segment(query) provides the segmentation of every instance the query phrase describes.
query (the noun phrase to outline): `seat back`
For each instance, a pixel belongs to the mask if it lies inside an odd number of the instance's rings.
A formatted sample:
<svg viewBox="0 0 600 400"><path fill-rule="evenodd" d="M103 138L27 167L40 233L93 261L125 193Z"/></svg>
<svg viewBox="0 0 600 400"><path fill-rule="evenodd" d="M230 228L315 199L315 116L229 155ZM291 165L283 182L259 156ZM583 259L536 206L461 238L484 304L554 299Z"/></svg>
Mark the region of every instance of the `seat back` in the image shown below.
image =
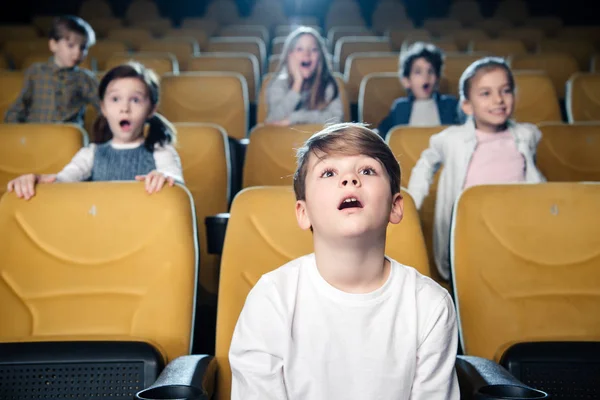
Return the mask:
<svg viewBox="0 0 600 400"><path fill-rule="evenodd" d="M245 79L248 86L249 100L253 105L256 102L258 86L260 77L259 73L260 69L258 60L252 53L204 53L194 57L188 62L188 71L211 71L234 72L240 73Z"/></svg>
<svg viewBox="0 0 600 400"><path fill-rule="evenodd" d="M138 52L134 53L118 52L120 53L115 53L106 61L105 66L106 70L109 70L117 66L132 60L142 63L147 68L151 69L160 76L167 73L179 73L179 64L176 57L172 53L166 52Z"/></svg>
<svg viewBox="0 0 600 400"><path fill-rule="evenodd" d="M459 84L460 78L466 68L474 62L488 55L488 53L482 52L477 53L447 53L444 61L444 65L442 73L443 78L446 80L446 93L459 97Z"/></svg>
<svg viewBox="0 0 600 400"><path fill-rule="evenodd" d="M259 94L257 108L257 124L265 123L268 113L268 105L266 95L266 91L271 79L272 79L274 73L270 73L263 76L262 82ZM344 112L343 121L350 121L350 105L345 86L344 80L341 74L334 72L333 75L336 81L338 88L338 92L342 102Z"/></svg>
<svg viewBox="0 0 600 400"><path fill-rule="evenodd" d="M4 118L7 111L13 103L18 97L24 85L24 71L14 71L0 70L0 87L2 88L0 91L0 121L4 121Z"/></svg>
<svg viewBox="0 0 600 400"><path fill-rule="evenodd" d="M358 117L359 121L369 124L371 128L377 128L381 122L388 114L395 99L406 96L406 90L402 85L397 72L389 72L387 73L372 73L363 78L359 88L358 105Z"/></svg>
<svg viewBox="0 0 600 400"><path fill-rule="evenodd" d="M579 71L579 67L575 58L567 53L542 53L511 56L510 63L512 70L534 70L543 71L551 80L558 96L561 99L565 97L566 83L572 75Z"/></svg>
<svg viewBox="0 0 600 400"><path fill-rule="evenodd" d="M174 55L177 59L180 69L184 71L188 70L188 64L190 60L200 52L200 48L198 42L192 37L175 36L177 37L168 37L142 42L139 48L140 51L157 52L168 52Z"/></svg>
<svg viewBox="0 0 600 400"><path fill-rule="evenodd" d="M8 182L21 175L30 173L39 174L53 174L57 173L70 162L73 157L88 141L87 135L77 124L29 124L0 124L0 196L5 192Z"/></svg>
<svg viewBox="0 0 600 400"><path fill-rule="evenodd" d="M448 126L422 127L399 126L390 130L387 135L386 140L400 164L401 170L401 187L408 187L408 183L413 169L420 157L422 152L429 147L430 137L444 130ZM443 167L436 172L428 194L425 198L419 210L419 216L421 223L429 259L431 263L431 271L430 275L437 281L442 281L434 264L433 241L433 229L435 206L439 177Z"/></svg>
<svg viewBox="0 0 600 400"><path fill-rule="evenodd" d="M198 226L198 236L200 252L200 260L199 281L203 288L210 293L216 294L218 289L219 259L216 255L207 253L207 235L205 223L206 217L220 213L227 212L230 193L230 172L229 151L226 132L220 127L216 125L203 123L175 123L178 139L177 150L180 155L185 183L193 198Z"/></svg>
<svg viewBox="0 0 600 400"><path fill-rule="evenodd" d="M0 315L6 323L0 324L0 342L20 342L102 340L107 341L140 341L153 344L168 361L189 353L192 334L197 255L195 221L191 196L183 186L167 187L149 197L140 182L87 182L81 183L38 185L35 197L25 202L14 194L5 194L0 201L0 266L3 279L0 285Z"/></svg>
<svg viewBox="0 0 600 400"><path fill-rule="evenodd" d="M352 105L358 103L358 98L360 85L364 77L371 73L390 72L390 73L399 71L399 54L395 52L378 53L376 52L369 52L365 53L354 53L347 58L344 77L346 84L346 88L349 99Z"/></svg>
<svg viewBox="0 0 600 400"><path fill-rule="evenodd" d="M545 122L558 122L562 121L562 117L558 97L552 81L544 71L515 71L514 76L516 88L516 93L514 117L517 121L534 123Z"/></svg>
<svg viewBox="0 0 600 400"><path fill-rule="evenodd" d="M524 44L528 51L535 51L545 36L544 32L541 28L529 27L520 27L514 28L515 27L500 32L500 38L507 39L515 39L520 40Z"/></svg>
<svg viewBox="0 0 600 400"><path fill-rule="evenodd" d="M219 367L217 382L218 398L229 399L231 387L231 373L228 358L229 349L234 328L248 293L262 275L275 269L296 258L313 252L313 245L311 233L300 229L295 218L295 198L292 187L253 187L242 190L235 199L232 205L222 257L217 324L216 357ZM401 223L388 228L386 254L403 264L413 266L421 272L427 268L427 259L417 214L413 201L409 194L403 191L404 201L404 218Z"/></svg>
<svg viewBox="0 0 600 400"><path fill-rule="evenodd" d="M88 53L88 59L95 61L96 70L101 71L105 71L107 68L106 64L108 59L115 53L123 53L127 51L127 47L125 43L117 40L99 40L95 45L91 47Z"/></svg>
<svg viewBox="0 0 600 400"><path fill-rule="evenodd" d="M165 34L166 37L174 38L177 37L190 37L196 40L200 48L200 51L204 50L208 44L209 39L208 34L205 30L192 28L170 28Z"/></svg>
<svg viewBox="0 0 600 400"><path fill-rule="evenodd" d="M577 73L571 77L567 83L566 104L568 121L571 123L577 122L596 121L600 121L600 73Z"/></svg>
<svg viewBox="0 0 600 400"><path fill-rule="evenodd" d="M538 145L536 156L536 163L538 168L548 181L576 182L583 181L595 181L600 182L600 129L600 123L596 122L567 124L557 123L543 123L538 126L542 132L542 137Z"/></svg>
<svg viewBox="0 0 600 400"><path fill-rule="evenodd" d="M153 37L152 33L148 29L128 27L124 28L113 29L109 32L107 38L113 41L118 41L126 45L130 49L135 50L139 50L143 43L151 41Z"/></svg>
<svg viewBox="0 0 600 400"><path fill-rule="evenodd" d="M242 187L263 186L291 186L293 182L293 175L296 168L296 152L311 135L323 129L323 125L298 125L287 127L282 127L270 125L258 125L250 133L250 142L247 147L243 172L243 182Z"/></svg>
<svg viewBox="0 0 600 400"><path fill-rule="evenodd" d="M593 43L591 41L571 39L545 39L540 42L538 51L543 53L548 52L561 52L570 54L578 60L580 71L587 71L589 68L590 59L595 50Z"/></svg>
<svg viewBox="0 0 600 400"><path fill-rule="evenodd" d="M470 43L469 49L470 51L479 52L487 52L494 56L503 57L508 57L513 55L526 54L527 50L524 44L521 40L504 38L504 39L474 40Z"/></svg>
<svg viewBox="0 0 600 400"><path fill-rule="evenodd" d="M600 203L600 185L588 183L546 183L542 184L515 184L474 186L463 192L456 205L451 234L452 273L460 326L460 337L465 354L498 360L507 348L518 342L569 341L600 341L600 298L596 294L600 285L600 257L598 242L600 227L597 223Z"/></svg>
<svg viewBox="0 0 600 400"><path fill-rule="evenodd" d="M3 47L3 52L7 58L11 61L14 68L18 69L22 69L25 61L29 56L36 55L45 55L50 56L48 44L48 39L37 38L39 39L18 39L6 41Z"/></svg>
<svg viewBox="0 0 600 400"><path fill-rule="evenodd" d="M392 51L392 47L389 38L386 37L370 36L359 37L343 37L338 40L335 46L333 59L334 63L334 70L343 73L346 64L346 60L352 53L367 52L388 52Z"/></svg>
<svg viewBox="0 0 600 400"><path fill-rule="evenodd" d="M259 70L260 76L264 75L266 59L266 49L265 44L261 39L254 37L219 37L215 38L210 38L206 52L214 52L221 53L225 52L234 53L249 53L254 55L257 59L259 63Z"/></svg>
<svg viewBox="0 0 600 400"><path fill-rule="evenodd" d="M172 122L202 122L218 124L226 130L228 136L238 139L246 137L248 122L248 111L249 107L247 86L244 77L238 73L224 72L188 72L177 74L165 74L161 80L162 98L159 107L159 111Z"/></svg>

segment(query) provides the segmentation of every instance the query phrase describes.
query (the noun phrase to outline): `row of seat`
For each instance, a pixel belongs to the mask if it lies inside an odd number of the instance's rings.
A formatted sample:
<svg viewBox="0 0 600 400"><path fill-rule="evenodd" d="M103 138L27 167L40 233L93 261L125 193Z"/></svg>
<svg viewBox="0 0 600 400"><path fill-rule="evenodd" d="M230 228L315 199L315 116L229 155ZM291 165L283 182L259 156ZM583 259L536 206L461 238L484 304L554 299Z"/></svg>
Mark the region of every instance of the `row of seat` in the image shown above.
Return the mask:
<svg viewBox="0 0 600 400"><path fill-rule="evenodd" d="M11 346L12 363L31 342L62 341L66 346L40 344L28 355L29 361L44 359L46 372L17 375L31 391L31 382L45 382L41 390L55 390L60 372L56 366L61 349L72 359L66 341L87 341L86 361L98 356L103 362L99 373L81 368L68 380L74 382L104 375L96 384L96 391L124 391L128 398L151 382L160 366L190 352L193 328L197 249L194 216L190 194L179 185L148 197L138 182L57 184L40 187L37 196L27 203L7 194L0 201L0 270L3 277L0 293L0 311L12 320L0 332L0 343ZM596 312L599 262L597 251L598 226L592 216L600 213L600 184L548 183L535 185L493 185L470 188L459 198L453 224L452 268L461 344L465 354L502 362L515 342L600 341L600 321ZM253 187L240 192L233 203L221 263L214 367L190 368L205 377L178 381L184 385L196 384L218 399L230 398L231 378L228 355L233 330L247 295L260 276L297 257L313 251L310 232L299 230L294 215L294 194L290 187ZM533 385L559 397L573 390L594 391L596 365L590 363L591 351L571 361L564 356L568 343L561 345L562 353L555 353L558 346L548 342L538 354L530 354L525 369L520 370L523 360L505 360L505 365ZM388 230L386 253L401 263L414 266L426 274L423 238L414 203L405 191L404 221ZM97 349L112 342L137 347L141 341L156 348L152 358L128 360L129 351L117 357ZM110 390L102 381L113 384L114 359L120 360L119 368L138 373L123 386L120 379ZM151 367L143 374L132 368L133 360ZM59 366L72 373L72 366L65 362ZM572 381L562 379L567 367ZM13 385L2 390L22 390ZM4 377L12 382L15 378L12 373Z"/></svg>
<svg viewBox="0 0 600 400"><path fill-rule="evenodd" d="M231 175L236 161L231 159L225 131L214 125L198 123L177 123L178 137L178 151L181 157L185 182L195 201L201 242L206 244L206 233L203 224L204 217L227 211L230 198L235 194ZM8 181L21 174L28 173L57 173L87 141L86 134L79 128L71 125L1 124L0 129L0 157L3 161L0 171L0 195L4 190ZM600 181L600 167L597 156L600 152L599 124L540 124L543 135L538 149L537 166L549 181ZM323 127L319 125L302 125L290 128L271 126L257 126L251 133L243 164L241 184L243 188L268 185L291 185L291 178L295 169L295 154L293 149L297 148L312 134ZM398 127L389 132L387 140L400 162L403 172L402 186L406 187L411 171L423 150L427 148L430 136L440 131L445 127L418 128ZM425 241L430 252L437 179L437 175L420 212L420 217L425 235ZM218 262L201 247L202 283L204 288L210 292L216 292Z"/></svg>

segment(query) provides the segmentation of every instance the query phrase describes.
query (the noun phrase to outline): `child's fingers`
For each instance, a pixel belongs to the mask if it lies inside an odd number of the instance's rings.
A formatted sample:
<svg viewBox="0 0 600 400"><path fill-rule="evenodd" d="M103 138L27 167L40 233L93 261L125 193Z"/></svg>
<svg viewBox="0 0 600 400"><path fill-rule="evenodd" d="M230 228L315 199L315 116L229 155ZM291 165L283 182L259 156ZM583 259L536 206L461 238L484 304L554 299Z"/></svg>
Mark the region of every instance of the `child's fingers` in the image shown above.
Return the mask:
<svg viewBox="0 0 600 400"><path fill-rule="evenodd" d="M158 192L163 187L166 180L166 178L162 175L158 175L154 181L153 184L152 193Z"/></svg>
<svg viewBox="0 0 600 400"><path fill-rule="evenodd" d="M167 180L169 186L174 186L175 181L174 178L170 177L168 177Z"/></svg>
<svg viewBox="0 0 600 400"><path fill-rule="evenodd" d="M136 177L135 175L135 180L138 181L145 181L147 176L148 175L137 175Z"/></svg>

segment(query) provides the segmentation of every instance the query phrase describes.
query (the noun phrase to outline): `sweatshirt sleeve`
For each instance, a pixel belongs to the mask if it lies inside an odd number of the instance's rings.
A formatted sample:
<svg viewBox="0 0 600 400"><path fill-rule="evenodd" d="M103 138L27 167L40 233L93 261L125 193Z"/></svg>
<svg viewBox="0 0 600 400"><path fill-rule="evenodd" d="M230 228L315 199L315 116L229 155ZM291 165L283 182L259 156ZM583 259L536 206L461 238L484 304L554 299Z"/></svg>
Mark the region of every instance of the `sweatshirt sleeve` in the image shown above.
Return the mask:
<svg viewBox="0 0 600 400"><path fill-rule="evenodd" d="M266 94L268 107L268 114L266 120L267 123L280 121L289 117L295 109L301 99L301 95L290 88L289 87L286 79L282 77L274 77L273 79L267 88Z"/></svg>
<svg viewBox="0 0 600 400"><path fill-rule="evenodd" d="M282 301L273 283L263 276L250 292L235 328L232 339L229 356L232 373L232 400L284 400L288 398L284 381L283 366L284 353L288 345L289 335L286 331L285 313Z"/></svg>
<svg viewBox="0 0 600 400"><path fill-rule="evenodd" d="M163 146L156 146L156 147L153 153L155 162L156 170L168 177L172 177L177 183L184 183L181 161L176 149L171 145L165 145Z"/></svg>
<svg viewBox="0 0 600 400"><path fill-rule="evenodd" d="M458 342L458 334L455 309L450 295L447 293L438 303L426 320L425 328L417 351L417 361L414 379L411 391L410 400L420 400L439 399L460 400L459 386L455 368Z"/></svg>
<svg viewBox="0 0 600 400"><path fill-rule="evenodd" d="M444 131L430 137L429 147L423 151L419 159L411 172L407 190L413 198L418 209L420 209L424 199L428 195L430 186L431 185L435 174L443 162L444 157L443 152Z"/></svg>
<svg viewBox="0 0 600 400"><path fill-rule="evenodd" d="M70 163L61 170L57 175L57 182L79 182L87 180L91 176L94 159L95 144L91 144L88 146L80 149L73 158Z"/></svg>

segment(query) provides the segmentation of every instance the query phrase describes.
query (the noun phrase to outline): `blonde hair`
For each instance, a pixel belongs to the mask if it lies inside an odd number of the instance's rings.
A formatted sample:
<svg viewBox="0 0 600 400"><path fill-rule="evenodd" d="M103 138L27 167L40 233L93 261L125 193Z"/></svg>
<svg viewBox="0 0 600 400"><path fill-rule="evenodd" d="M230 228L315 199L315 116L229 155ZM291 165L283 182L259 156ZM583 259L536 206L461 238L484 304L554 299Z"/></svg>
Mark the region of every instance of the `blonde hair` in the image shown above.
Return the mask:
<svg viewBox="0 0 600 400"><path fill-rule="evenodd" d="M309 158L311 154L323 153L329 155L338 154L351 156L356 155L364 155L380 161L388 174L390 181L390 187L392 195L400 192L401 172L400 165L390 148L379 135L361 123L341 123L330 125L311 136L297 152L297 168L295 172L293 186L297 200L306 200L305 183Z"/></svg>
<svg viewBox="0 0 600 400"><path fill-rule="evenodd" d="M319 49L319 60L315 72L308 82L310 93L307 108L311 110L319 110L323 109L333 100L338 96L339 92L325 49L326 47L323 39L317 31L311 27L301 26L289 34L285 41L280 62L274 75L275 79L282 77L287 76L288 84L290 88L293 83L293 78L288 72L288 59L291 52L292 52L301 36L306 35L311 35L315 40ZM333 95L330 99L326 99L326 90L331 85L334 89Z"/></svg>

